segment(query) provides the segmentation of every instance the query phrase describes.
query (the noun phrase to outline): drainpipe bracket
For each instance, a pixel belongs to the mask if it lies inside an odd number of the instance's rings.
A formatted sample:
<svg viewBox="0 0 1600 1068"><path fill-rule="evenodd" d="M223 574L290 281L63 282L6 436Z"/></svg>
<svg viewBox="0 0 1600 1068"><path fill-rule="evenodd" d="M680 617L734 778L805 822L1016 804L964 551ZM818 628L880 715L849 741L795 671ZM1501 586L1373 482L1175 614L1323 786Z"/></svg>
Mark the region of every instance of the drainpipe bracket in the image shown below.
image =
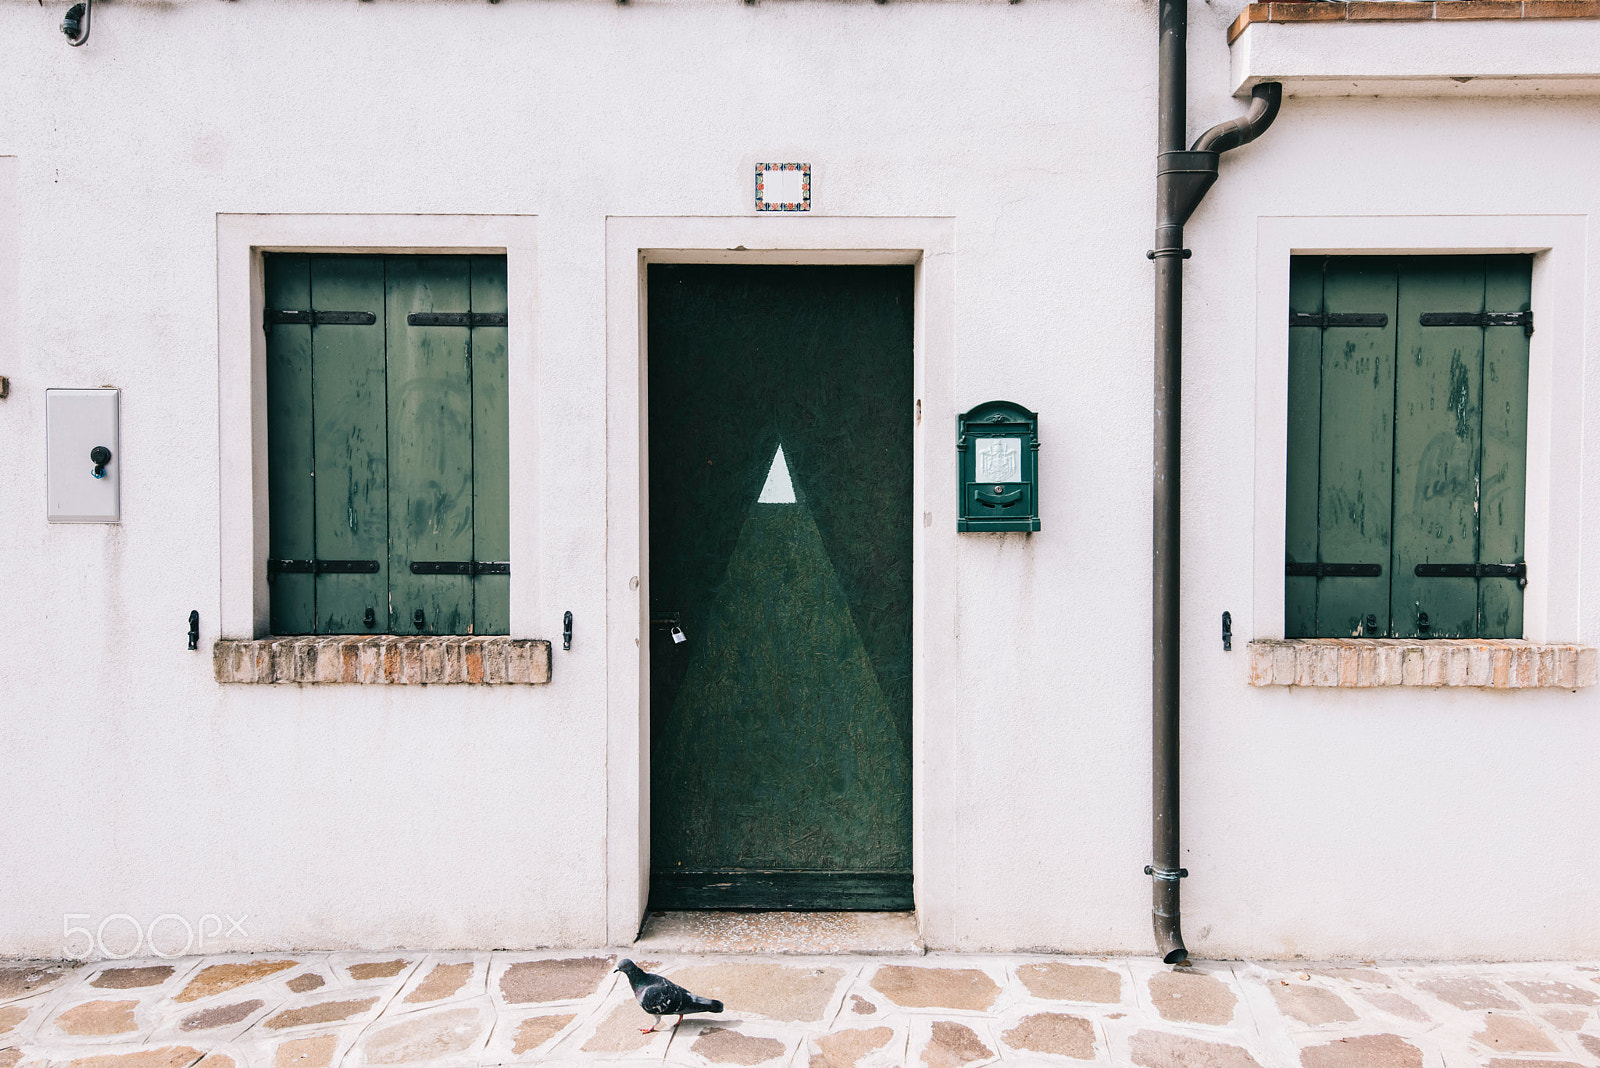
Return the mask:
<svg viewBox="0 0 1600 1068"><path fill-rule="evenodd" d="M1160 257L1165 257L1176 256L1181 254L1181 258L1186 260L1192 257L1193 253L1191 249L1185 248L1161 248L1163 249L1147 250L1146 254L1147 259L1154 260Z"/></svg>
<svg viewBox="0 0 1600 1068"><path fill-rule="evenodd" d="M1189 873L1186 868L1171 869L1157 868L1147 865L1144 869L1144 873L1160 880L1175 882L1179 879L1188 877Z"/></svg>

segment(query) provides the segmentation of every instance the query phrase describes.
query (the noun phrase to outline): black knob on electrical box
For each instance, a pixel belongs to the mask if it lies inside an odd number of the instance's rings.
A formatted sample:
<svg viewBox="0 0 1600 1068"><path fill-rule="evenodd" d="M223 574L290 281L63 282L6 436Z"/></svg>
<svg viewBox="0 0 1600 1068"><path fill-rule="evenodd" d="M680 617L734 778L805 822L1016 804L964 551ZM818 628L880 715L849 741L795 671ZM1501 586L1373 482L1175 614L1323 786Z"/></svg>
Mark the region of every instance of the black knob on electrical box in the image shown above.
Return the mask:
<svg viewBox="0 0 1600 1068"><path fill-rule="evenodd" d="M105 465L109 463L112 457L110 450L103 446L95 446L90 453L91 462L95 465L92 472L93 476L98 479L105 476Z"/></svg>

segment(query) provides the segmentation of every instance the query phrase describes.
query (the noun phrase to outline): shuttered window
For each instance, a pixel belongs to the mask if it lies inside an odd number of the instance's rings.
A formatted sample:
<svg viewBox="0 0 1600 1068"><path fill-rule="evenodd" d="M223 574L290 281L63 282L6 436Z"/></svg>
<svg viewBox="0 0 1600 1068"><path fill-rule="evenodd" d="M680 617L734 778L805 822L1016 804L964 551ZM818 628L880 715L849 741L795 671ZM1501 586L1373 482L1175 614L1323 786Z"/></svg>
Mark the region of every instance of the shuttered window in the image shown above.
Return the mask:
<svg viewBox="0 0 1600 1068"><path fill-rule="evenodd" d="M1285 627L1287 637L1522 637L1524 537L1531 256L1294 257L1291 265Z"/></svg>
<svg viewBox="0 0 1600 1068"><path fill-rule="evenodd" d="M506 269L504 256L391 256L267 254L264 261L270 535L268 569L273 634L502 634L508 631L509 548Z"/></svg>

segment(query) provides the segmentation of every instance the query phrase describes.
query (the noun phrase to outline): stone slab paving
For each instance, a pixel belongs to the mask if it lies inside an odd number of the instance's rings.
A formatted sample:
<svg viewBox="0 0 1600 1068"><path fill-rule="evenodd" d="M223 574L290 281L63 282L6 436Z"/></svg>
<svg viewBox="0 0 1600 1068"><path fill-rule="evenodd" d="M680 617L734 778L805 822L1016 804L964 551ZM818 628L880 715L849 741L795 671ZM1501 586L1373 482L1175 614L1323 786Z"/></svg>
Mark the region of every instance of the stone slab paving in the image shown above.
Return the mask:
<svg viewBox="0 0 1600 1068"><path fill-rule="evenodd" d="M984 1065L1127 1065L1147 1068L1571 1068L1600 1066L1600 966L1587 963L1433 964L1207 962L1174 969L1150 959L932 954L925 957L645 954L630 946L641 965L727 1004L724 1012L653 1034L614 965L618 952L291 953L88 963L0 962L0 1068L364 1068L377 1065L450 1068L521 1064L806 1068L980 1068Z"/></svg>

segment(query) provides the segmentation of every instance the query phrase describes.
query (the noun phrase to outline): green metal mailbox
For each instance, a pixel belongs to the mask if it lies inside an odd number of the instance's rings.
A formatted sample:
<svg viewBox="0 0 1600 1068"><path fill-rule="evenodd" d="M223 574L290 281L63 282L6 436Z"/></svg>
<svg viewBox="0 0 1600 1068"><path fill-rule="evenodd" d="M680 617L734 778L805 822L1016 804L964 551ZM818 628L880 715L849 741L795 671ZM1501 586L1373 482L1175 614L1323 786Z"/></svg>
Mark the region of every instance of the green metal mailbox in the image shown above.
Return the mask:
<svg viewBox="0 0 1600 1068"><path fill-rule="evenodd" d="M991 401L958 416L959 491L958 510L958 531L1040 531L1038 508L1037 451L1039 447L1037 414L1011 402Z"/></svg>

